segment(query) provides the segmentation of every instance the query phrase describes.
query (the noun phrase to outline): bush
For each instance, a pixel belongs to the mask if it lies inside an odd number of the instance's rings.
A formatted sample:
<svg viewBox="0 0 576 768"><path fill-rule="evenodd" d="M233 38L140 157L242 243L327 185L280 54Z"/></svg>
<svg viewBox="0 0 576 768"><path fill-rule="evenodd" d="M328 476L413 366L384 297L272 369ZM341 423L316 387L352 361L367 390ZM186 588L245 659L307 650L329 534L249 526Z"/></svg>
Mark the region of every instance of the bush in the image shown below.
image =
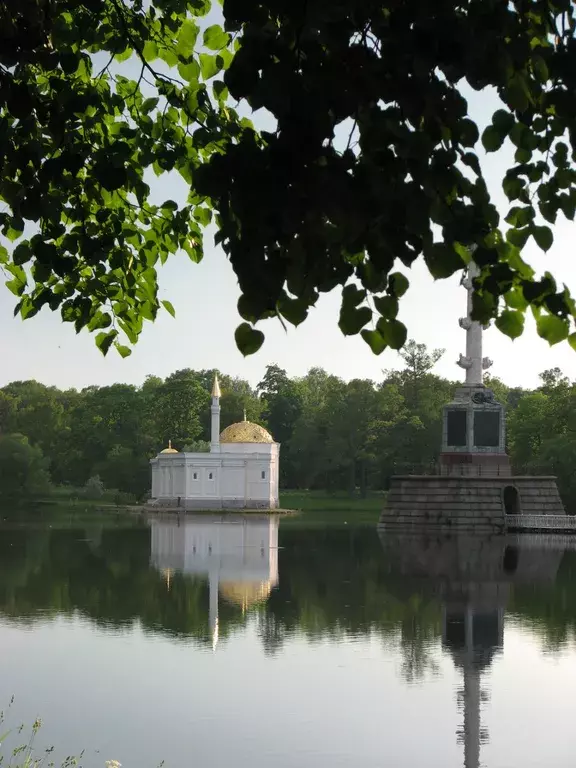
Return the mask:
<svg viewBox="0 0 576 768"><path fill-rule="evenodd" d="M98 499L102 497L105 492L104 484L99 475L94 475L88 479L82 491L82 497L90 499Z"/></svg>

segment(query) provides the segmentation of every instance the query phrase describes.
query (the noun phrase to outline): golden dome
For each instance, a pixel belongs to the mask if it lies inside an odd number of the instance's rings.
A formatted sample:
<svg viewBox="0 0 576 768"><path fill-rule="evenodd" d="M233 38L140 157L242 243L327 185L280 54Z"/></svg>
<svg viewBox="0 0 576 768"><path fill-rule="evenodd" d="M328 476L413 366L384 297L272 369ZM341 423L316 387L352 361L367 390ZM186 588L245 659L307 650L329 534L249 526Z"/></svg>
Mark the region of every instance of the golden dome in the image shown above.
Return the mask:
<svg viewBox="0 0 576 768"><path fill-rule="evenodd" d="M274 441L272 437L268 431L259 425L244 420L244 421L236 423L230 425L220 434L220 443L273 443Z"/></svg>
<svg viewBox="0 0 576 768"><path fill-rule="evenodd" d="M251 606L266 600L270 594L272 588L271 584L268 580L267 582L222 582L219 586L219 592L226 601L240 607L244 610Z"/></svg>
<svg viewBox="0 0 576 768"><path fill-rule="evenodd" d="M174 454L179 452L176 449L172 448L171 440L169 440L168 443L168 447L162 450L160 454Z"/></svg>

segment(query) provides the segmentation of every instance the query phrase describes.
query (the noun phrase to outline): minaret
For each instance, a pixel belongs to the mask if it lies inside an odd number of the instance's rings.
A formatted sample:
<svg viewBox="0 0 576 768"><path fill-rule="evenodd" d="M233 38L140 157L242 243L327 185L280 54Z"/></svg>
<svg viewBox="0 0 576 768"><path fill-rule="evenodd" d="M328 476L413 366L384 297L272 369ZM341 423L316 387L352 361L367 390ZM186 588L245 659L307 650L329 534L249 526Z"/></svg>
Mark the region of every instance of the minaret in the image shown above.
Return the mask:
<svg viewBox="0 0 576 768"><path fill-rule="evenodd" d="M488 358L482 356L482 344L483 326L477 321L472 320L472 299L474 290L473 281L481 272L478 267L471 259L467 272L463 277L461 283L467 289L467 316L459 320L460 327L466 330L466 355L460 355L457 365L466 370L466 386L483 386L483 371L491 367L492 361Z"/></svg>
<svg viewBox="0 0 576 768"><path fill-rule="evenodd" d="M215 375L211 396L212 400L211 405L211 443L210 452L215 453L220 452L220 402L221 392L217 375Z"/></svg>

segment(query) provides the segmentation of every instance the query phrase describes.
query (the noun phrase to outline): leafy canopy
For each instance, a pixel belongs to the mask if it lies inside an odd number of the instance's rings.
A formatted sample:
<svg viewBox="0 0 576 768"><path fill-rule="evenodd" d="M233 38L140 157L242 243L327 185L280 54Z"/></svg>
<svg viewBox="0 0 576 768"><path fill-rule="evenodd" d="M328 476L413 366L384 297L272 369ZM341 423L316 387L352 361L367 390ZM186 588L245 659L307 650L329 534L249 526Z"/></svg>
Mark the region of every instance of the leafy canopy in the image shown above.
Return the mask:
<svg viewBox="0 0 576 768"><path fill-rule="evenodd" d="M298 326L323 292L343 287L339 325L344 334L361 334L375 353L404 346L407 330L396 316L408 279L395 269L396 258L407 268L421 255L434 278L444 278L465 267L471 245L482 272L476 283L475 316L484 322L496 317L499 329L513 338L523 331L523 312L531 306L540 335L552 344L567 338L576 346L574 301L547 271L540 280L520 255L529 237L546 252L553 244L552 227L560 213L572 221L576 210L576 129L576 71L575 10L570 0L393 0L223 1L224 26L198 23L210 9L210 0L157 0L153 3L92 0L80 6L70 0L30 0L2 4L0 21L0 196L7 207L0 217L1 232L14 245L0 248L0 260L23 317L30 317L46 304L65 320L93 331L103 353L114 343L123 356L137 339L144 319L153 320L159 308L156 266L181 248L196 262L202 257L203 230L216 212L217 240L226 251L241 287L236 343L245 354L256 352L265 339L255 322L274 315ZM514 164L505 172L503 189L511 204L504 223L490 197L476 150L480 141L487 152L496 152L508 141L515 147ZM494 86L502 102L481 138L460 88L464 83L479 91ZM176 170L191 188L187 203L152 204L147 176ZM264 108L275 120L275 130L259 131L230 107L231 99L254 110ZM118 74L118 66L132 55L140 63L137 81Z"/></svg>

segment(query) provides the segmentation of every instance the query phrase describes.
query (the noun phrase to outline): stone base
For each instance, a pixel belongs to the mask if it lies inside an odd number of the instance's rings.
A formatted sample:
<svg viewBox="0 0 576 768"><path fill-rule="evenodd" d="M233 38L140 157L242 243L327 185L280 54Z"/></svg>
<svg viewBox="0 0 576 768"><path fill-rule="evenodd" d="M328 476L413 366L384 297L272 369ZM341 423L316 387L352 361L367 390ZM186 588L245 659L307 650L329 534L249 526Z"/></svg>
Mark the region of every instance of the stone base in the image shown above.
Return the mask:
<svg viewBox="0 0 576 768"><path fill-rule="evenodd" d="M478 452L472 453L460 453L442 452L439 457L439 468L440 474L453 475L504 476L509 477L512 473L509 457L506 453L482 453Z"/></svg>
<svg viewBox="0 0 576 768"><path fill-rule="evenodd" d="M565 511L556 486L556 477L473 475L456 476L452 475L407 475L393 477L387 499L378 524L380 529L413 530L469 530L491 532L504 531L508 528L507 517L526 515L565 515Z"/></svg>
<svg viewBox="0 0 576 768"><path fill-rule="evenodd" d="M223 510L230 509L269 510L278 508L278 503L271 503L265 500L241 499L188 498L163 498L159 499L150 499L147 503L148 507L156 509L168 508L172 509L179 508L183 510Z"/></svg>

